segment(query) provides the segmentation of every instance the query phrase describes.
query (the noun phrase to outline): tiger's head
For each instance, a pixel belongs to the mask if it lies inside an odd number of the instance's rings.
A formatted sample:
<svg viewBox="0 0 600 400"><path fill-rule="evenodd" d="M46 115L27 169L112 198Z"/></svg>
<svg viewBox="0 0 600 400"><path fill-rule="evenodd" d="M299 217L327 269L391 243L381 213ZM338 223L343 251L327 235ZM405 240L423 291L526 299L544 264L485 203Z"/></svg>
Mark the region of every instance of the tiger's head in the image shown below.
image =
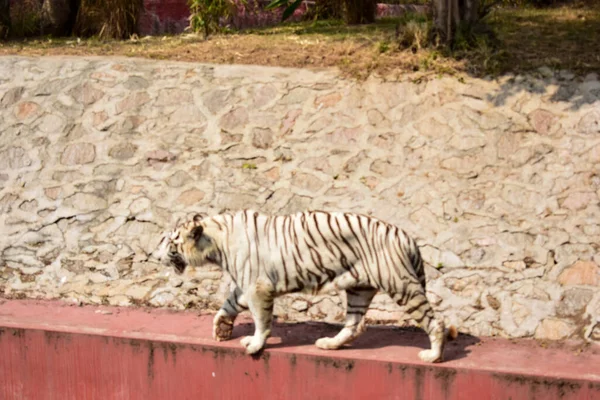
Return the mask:
<svg viewBox="0 0 600 400"><path fill-rule="evenodd" d="M205 215L195 214L192 218L180 224L176 224L175 229L165 232L157 250L152 254L165 266L174 267L176 273L181 274L184 272L188 265L196 266L200 266L208 262L214 262L214 255L216 248L214 240L205 233Z"/></svg>

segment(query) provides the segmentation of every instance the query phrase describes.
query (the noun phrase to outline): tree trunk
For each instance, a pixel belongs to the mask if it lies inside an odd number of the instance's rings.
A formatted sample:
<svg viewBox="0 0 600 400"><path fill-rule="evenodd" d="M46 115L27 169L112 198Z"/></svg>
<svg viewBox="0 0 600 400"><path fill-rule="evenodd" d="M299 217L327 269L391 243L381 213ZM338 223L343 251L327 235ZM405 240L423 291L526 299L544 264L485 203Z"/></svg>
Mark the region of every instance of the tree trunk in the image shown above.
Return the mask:
<svg viewBox="0 0 600 400"><path fill-rule="evenodd" d="M67 35L73 35L76 24L79 11L81 4L81 0L69 0L69 17L66 23L65 30Z"/></svg>
<svg viewBox="0 0 600 400"><path fill-rule="evenodd" d="M63 36L70 33L67 30L71 15L70 0L44 0L42 7L42 19L41 23L42 29L42 34L50 34L54 36Z"/></svg>
<svg viewBox="0 0 600 400"><path fill-rule="evenodd" d="M10 0L0 0L0 39L3 39L7 37L10 31L11 24L10 11Z"/></svg>
<svg viewBox="0 0 600 400"><path fill-rule="evenodd" d="M457 28L462 25L471 25L478 21L478 12L479 0L432 0L433 4L435 30L441 41L450 44L453 42Z"/></svg>
<svg viewBox="0 0 600 400"><path fill-rule="evenodd" d="M376 0L345 0L345 19L347 24L357 24L372 23L375 21L376 11Z"/></svg>

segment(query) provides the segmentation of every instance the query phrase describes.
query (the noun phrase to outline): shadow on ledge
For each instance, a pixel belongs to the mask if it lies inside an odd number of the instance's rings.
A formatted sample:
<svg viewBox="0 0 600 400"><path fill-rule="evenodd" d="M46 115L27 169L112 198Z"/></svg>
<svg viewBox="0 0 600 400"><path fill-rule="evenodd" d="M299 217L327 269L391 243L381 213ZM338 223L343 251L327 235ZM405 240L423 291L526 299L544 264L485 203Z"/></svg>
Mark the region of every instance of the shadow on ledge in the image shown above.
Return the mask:
<svg viewBox="0 0 600 400"><path fill-rule="evenodd" d="M339 351L346 349L361 350L400 347L420 349L428 349L430 345L428 335L420 328L376 325L369 325L366 331L356 340ZM289 323L274 322L271 337L267 343L267 348L271 349L278 348L309 346L314 346L315 341L322 337L334 337L344 326L320 322ZM449 342L446 347L444 361L456 360L464 358L472 351L468 348L480 343L480 339L471 335L460 333L457 339ZM254 323L240 323L235 325L232 340L238 340L245 336L252 335L254 331Z"/></svg>

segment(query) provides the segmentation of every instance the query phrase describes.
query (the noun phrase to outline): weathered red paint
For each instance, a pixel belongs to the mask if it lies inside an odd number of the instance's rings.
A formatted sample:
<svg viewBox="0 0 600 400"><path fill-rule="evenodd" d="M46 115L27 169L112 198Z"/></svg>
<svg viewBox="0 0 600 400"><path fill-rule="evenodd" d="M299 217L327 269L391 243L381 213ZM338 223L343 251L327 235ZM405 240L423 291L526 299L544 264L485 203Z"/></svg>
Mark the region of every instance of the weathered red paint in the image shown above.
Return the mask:
<svg viewBox="0 0 600 400"><path fill-rule="evenodd" d="M600 349L592 347L577 355L566 348L544 349L530 341L512 343L505 340L479 339L462 336L447 349L448 362L429 366L418 361L417 352L427 344L427 338L420 332L386 328L372 328L350 348L332 353L314 348L312 342L323 334L333 334L339 328L321 324L277 324L268 349L258 359L244 355L238 340L216 343L210 337L212 316L188 312L98 307L71 307L57 302L7 301L0 305L0 399L303 399L548 399L600 399ZM250 333L253 327L245 319L235 330L235 336Z"/></svg>

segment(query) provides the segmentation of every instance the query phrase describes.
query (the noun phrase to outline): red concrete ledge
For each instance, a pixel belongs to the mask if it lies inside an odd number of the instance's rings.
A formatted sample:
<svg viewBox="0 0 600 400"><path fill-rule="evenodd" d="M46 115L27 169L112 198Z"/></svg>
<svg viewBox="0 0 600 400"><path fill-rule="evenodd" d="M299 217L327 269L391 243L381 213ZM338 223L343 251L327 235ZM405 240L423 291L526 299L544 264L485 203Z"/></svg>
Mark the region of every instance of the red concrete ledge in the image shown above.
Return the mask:
<svg viewBox="0 0 600 400"><path fill-rule="evenodd" d="M22 301L5 301L0 304L0 399L306 399L591 399L600 399L600 349L596 346L574 348L570 342L554 348L543 348L533 341L482 340L464 335L448 346L445 363L433 365L421 363L417 357L418 351L427 346L427 337L421 332L394 328L372 327L350 348L334 352L319 350L312 344L318 337L334 334L340 328L324 324L276 324L268 349L257 359L244 354L238 339L216 344L210 337L212 316L190 312L104 307L76 307L57 302ZM234 331L236 338L250 333L253 326L241 318Z"/></svg>

